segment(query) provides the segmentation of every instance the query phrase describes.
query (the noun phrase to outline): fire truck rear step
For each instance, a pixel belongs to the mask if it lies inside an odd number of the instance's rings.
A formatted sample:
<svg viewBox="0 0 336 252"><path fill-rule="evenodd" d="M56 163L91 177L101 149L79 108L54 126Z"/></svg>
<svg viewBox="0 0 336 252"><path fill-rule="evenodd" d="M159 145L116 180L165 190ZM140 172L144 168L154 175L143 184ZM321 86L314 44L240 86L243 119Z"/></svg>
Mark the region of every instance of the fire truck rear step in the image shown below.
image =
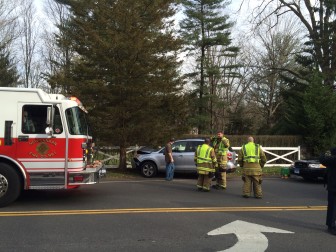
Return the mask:
<svg viewBox="0 0 336 252"><path fill-rule="evenodd" d="M49 189L47 190L52 189L65 189L65 187L63 184L62 186L60 185L55 186L57 185L53 186L30 186L29 189L37 190L41 190L45 189L45 190Z"/></svg>

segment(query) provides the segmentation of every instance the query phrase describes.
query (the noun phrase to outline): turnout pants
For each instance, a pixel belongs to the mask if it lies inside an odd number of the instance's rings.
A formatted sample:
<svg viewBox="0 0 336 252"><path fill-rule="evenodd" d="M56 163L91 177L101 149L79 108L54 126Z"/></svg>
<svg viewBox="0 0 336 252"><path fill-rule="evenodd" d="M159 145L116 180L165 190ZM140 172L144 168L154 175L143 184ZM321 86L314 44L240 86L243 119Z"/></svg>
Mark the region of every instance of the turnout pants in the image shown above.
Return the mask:
<svg viewBox="0 0 336 252"><path fill-rule="evenodd" d="M201 189L205 191L209 191L210 190L211 182L211 178L209 178L209 174L200 174L198 171L198 175L197 188L200 189Z"/></svg>
<svg viewBox="0 0 336 252"><path fill-rule="evenodd" d="M243 179L244 182L243 187L243 196L247 196L250 197L252 188L253 188L254 196L260 198L262 197L262 189L261 185L262 181L262 176L260 175L243 175L242 179Z"/></svg>
<svg viewBox="0 0 336 252"><path fill-rule="evenodd" d="M222 155L217 155L217 160L218 166L216 169L216 184L217 186L225 189L227 185L226 178L226 170L227 160L226 156Z"/></svg>

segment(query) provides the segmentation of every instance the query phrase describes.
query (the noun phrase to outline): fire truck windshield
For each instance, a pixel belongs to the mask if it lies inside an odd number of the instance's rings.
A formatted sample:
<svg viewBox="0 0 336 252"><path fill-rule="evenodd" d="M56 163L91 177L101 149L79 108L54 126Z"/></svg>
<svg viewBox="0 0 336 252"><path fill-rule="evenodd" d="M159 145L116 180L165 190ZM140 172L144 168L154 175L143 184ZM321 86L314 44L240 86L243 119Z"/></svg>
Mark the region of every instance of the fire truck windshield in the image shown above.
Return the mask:
<svg viewBox="0 0 336 252"><path fill-rule="evenodd" d="M74 107L66 110L66 118L68 126L69 132L72 135L90 135L90 131L85 114L84 110L83 112L79 107Z"/></svg>

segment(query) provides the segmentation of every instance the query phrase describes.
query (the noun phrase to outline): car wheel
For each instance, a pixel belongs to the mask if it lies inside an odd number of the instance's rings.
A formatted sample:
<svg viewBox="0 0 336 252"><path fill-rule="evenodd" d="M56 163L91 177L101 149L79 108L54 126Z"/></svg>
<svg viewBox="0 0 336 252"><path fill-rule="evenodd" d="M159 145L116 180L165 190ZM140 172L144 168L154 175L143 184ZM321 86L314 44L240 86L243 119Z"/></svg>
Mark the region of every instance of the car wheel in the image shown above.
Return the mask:
<svg viewBox="0 0 336 252"><path fill-rule="evenodd" d="M155 163L151 161L145 161L141 166L141 172L142 176L147 177L145 178L150 178L155 176L157 173L157 167Z"/></svg>

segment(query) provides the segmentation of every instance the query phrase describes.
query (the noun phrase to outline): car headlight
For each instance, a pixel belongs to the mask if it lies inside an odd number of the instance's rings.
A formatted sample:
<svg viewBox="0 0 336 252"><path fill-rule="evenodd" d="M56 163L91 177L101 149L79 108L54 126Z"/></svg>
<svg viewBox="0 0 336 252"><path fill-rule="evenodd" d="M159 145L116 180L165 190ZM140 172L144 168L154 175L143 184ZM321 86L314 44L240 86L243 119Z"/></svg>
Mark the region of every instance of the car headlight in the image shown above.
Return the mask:
<svg viewBox="0 0 336 252"><path fill-rule="evenodd" d="M311 168L320 168L320 164L309 164L308 167Z"/></svg>

